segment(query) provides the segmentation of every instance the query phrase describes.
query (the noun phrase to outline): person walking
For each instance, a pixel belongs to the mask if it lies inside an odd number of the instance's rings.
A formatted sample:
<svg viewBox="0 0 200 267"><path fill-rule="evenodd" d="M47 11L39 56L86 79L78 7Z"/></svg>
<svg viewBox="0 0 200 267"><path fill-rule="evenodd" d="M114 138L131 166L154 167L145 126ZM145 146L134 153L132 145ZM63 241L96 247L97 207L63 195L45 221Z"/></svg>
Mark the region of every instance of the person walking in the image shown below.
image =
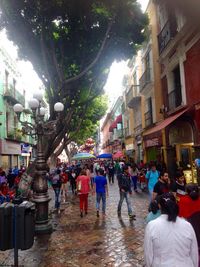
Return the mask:
<svg viewBox="0 0 200 267"><path fill-rule="evenodd" d="M174 197L173 193L165 193L158 198L158 203L161 210L161 215L156 219L148 223L145 230L144 245L144 254L146 266L147 267L198 267L198 251L197 240L192 225L188 222L182 218L178 217L178 206Z"/></svg>
<svg viewBox="0 0 200 267"><path fill-rule="evenodd" d="M60 194L61 186L62 182L61 171L60 169L57 169L53 175L52 180L52 185L55 195L55 209L59 210L58 211L59 213L60 209L59 211L60 205Z"/></svg>
<svg viewBox="0 0 200 267"><path fill-rule="evenodd" d="M61 188L61 195L64 203L65 202L67 201L67 189L68 175L66 171L66 167L65 169L64 167L61 173L61 176L62 180L61 178L62 183Z"/></svg>
<svg viewBox="0 0 200 267"><path fill-rule="evenodd" d="M130 165L129 168L129 173L131 177L133 186L134 187L134 191L137 192L138 192L137 190L137 186L138 176L139 172L136 166L137 165Z"/></svg>
<svg viewBox="0 0 200 267"><path fill-rule="evenodd" d="M85 215L87 215L88 211L88 195L90 191L90 177L86 175L86 170L82 170L77 178L76 182L77 184L77 188L80 201L80 216L83 217L83 211L85 211Z"/></svg>
<svg viewBox="0 0 200 267"><path fill-rule="evenodd" d="M103 216L105 216L106 206L106 196L108 196L108 192L107 181L106 177L104 175L104 170L100 168L99 171L99 175L95 177L94 182L94 190L96 193L96 207L97 217L99 217L100 205L101 199L102 201L102 212Z"/></svg>
<svg viewBox="0 0 200 267"><path fill-rule="evenodd" d="M131 185L131 178L129 172L128 166L125 165L123 168L123 173L119 174L118 177L118 184L119 188L120 198L118 205L118 211L117 209L118 215L119 216L121 216L121 210L122 204L125 198L127 205L129 218L131 219L135 219L135 215L133 213L131 206L130 195L132 194Z"/></svg>
<svg viewBox="0 0 200 267"><path fill-rule="evenodd" d="M159 178L159 173L156 169L156 167L154 163L151 167L151 168L146 174L146 178L148 181L149 198L149 202L151 202L153 199L153 191L154 187L157 182Z"/></svg>
<svg viewBox="0 0 200 267"><path fill-rule="evenodd" d="M114 183L114 175L115 171L113 163L110 163L108 167L108 174L109 184L111 184L111 181L113 185Z"/></svg>

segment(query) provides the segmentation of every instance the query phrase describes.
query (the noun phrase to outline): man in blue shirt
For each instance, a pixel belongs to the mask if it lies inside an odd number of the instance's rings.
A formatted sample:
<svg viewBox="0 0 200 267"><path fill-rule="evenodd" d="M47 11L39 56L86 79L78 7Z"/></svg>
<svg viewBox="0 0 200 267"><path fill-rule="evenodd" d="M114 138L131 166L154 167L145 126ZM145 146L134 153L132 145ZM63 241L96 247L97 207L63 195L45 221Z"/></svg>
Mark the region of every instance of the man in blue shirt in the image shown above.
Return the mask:
<svg viewBox="0 0 200 267"><path fill-rule="evenodd" d="M155 184L158 182L159 176L160 175L158 171L156 170L156 166L154 165L152 165L150 170L146 173L146 178L148 181L149 198L150 202L152 201L153 197L153 192Z"/></svg>
<svg viewBox="0 0 200 267"><path fill-rule="evenodd" d="M106 194L108 197L108 192L107 181L106 177L104 175L104 171L103 169L99 169L98 174L99 172L99 175L95 177L94 184L94 189L96 192L96 201L97 217L99 217L100 203L102 199L102 210L103 216L105 216L106 202Z"/></svg>

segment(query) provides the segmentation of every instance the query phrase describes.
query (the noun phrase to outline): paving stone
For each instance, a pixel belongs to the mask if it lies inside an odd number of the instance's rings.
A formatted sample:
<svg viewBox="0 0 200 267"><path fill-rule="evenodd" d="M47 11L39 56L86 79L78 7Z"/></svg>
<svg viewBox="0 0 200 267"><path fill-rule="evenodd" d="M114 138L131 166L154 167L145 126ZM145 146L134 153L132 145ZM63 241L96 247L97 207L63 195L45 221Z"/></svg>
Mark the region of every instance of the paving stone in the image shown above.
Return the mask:
<svg viewBox="0 0 200 267"><path fill-rule="evenodd" d="M110 188L109 197L107 201L106 219L100 214L99 218L96 217L95 202L95 196L89 196L89 206L88 215L81 218L79 211L79 201L77 197L68 194L68 200L62 206L62 210L61 214L51 213L52 219L55 229L51 235L36 237L34 245L30 250L24 251L19 251L19 263L26 267L34 267L38 266L43 267L108 267L141 267L144 265L143 258L143 248L144 226L145 228L144 218L146 214L148 202L148 198L145 193L133 194L131 198L136 217L136 221L130 221L128 217L126 203L123 203L122 212L122 217L118 219L117 212L117 207L119 199L119 195L117 185L112 185ZM0 265L13 264L13 251L7 251L5 252L0 252ZM50 190L50 194L53 200L54 198L52 190ZM50 206L53 207L52 201Z"/></svg>

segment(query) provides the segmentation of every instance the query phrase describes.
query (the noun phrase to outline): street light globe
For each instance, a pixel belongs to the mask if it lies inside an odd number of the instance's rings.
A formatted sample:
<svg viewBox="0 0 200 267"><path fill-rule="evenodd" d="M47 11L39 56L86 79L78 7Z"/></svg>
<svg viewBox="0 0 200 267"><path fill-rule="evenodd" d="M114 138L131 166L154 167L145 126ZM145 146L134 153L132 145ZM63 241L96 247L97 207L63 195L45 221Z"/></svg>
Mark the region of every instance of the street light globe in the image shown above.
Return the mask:
<svg viewBox="0 0 200 267"><path fill-rule="evenodd" d="M35 93L34 91L33 98L39 100L37 101L42 101L43 97L43 92L41 90L37 90Z"/></svg>
<svg viewBox="0 0 200 267"><path fill-rule="evenodd" d="M32 99L28 101L29 107L32 109L37 109L39 106L39 101L37 99L33 98Z"/></svg>
<svg viewBox="0 0 200 267"><path fill-rule="evenodd" d="M46 111L44 107L41 107L40 110L40 115L43 116L44 116Z"/></svg>
<svg viewBox="0 0 200 267"><path fill-rule="evenodd" d="M18 103L14 105L13 108L15 113L21 113L23 110L23 106L20 104Z"/></svg>
<svg viewBox="0 0 200 267"><path fill-rule="evenodd" d="M61 102L57 102L56 104L55 102L54 109L56 112L60 112L64 110L64 106Z"/></svg>

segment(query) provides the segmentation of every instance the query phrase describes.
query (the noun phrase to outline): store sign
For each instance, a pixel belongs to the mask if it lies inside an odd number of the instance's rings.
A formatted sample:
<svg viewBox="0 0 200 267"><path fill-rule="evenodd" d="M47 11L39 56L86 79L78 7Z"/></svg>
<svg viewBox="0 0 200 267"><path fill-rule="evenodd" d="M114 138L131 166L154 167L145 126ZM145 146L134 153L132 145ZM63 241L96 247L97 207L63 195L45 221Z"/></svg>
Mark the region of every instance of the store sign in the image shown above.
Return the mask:
<svg viewBox="0 0 200 267"><path fill-rule="evenodd" d="M4 140L0 140L0 152L1 154L14 155L20 155L21 153L21 147L19 143L15 143L10 141Z"/></svg>
<svg viewBox="0 0 200 267"><path fill-rule="evenodd" d="M126 151L131 150L135 149L134 148L134 145L132 144L128 144L124 147L126 147Z"/></svg>
<svg viewBox="0 0 200 267"><path fill-rule="evenodd" d="M28 144L23 143L22 145L21 143L21 153L24 154L30 154L31 150L32 152L32 147Z"/></svg>
<svg viewBox="0 0 200 267"><path fill-rule="evenodd" d="M161 145L160 138L152 138L154 139L149 139L144 141L145 147L146 147L160 146Z"/></svg>

